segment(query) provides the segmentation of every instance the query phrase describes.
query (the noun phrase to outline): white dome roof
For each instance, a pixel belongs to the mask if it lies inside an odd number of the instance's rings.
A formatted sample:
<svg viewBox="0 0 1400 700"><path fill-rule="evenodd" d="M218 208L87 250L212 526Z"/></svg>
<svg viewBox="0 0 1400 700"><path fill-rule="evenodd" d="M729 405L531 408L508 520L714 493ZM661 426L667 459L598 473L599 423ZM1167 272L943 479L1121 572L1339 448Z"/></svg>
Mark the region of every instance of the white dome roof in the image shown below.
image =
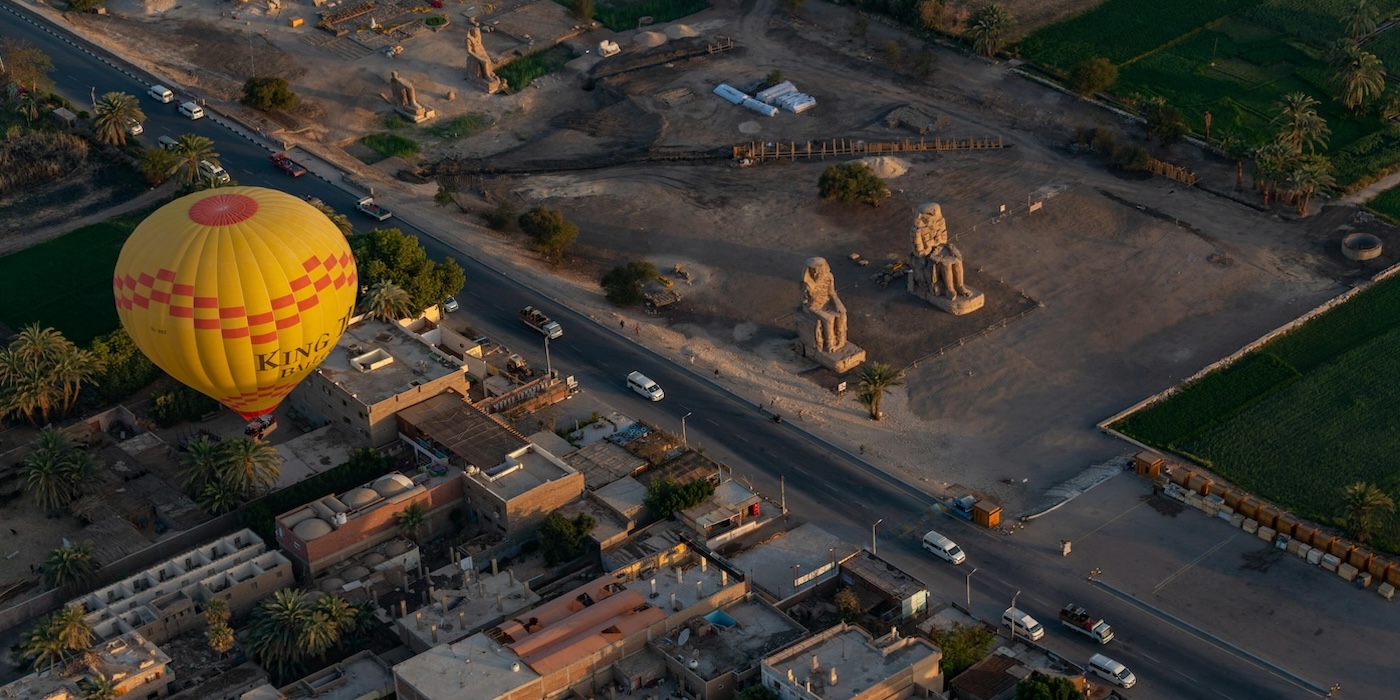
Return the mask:
<svg viewBox="0 0 1400 700"><path fill-rule="evenodd" d="M404 554L408 549L407 544L401 540L393 540L386 544L384 548L384 553L390 557L395 557Z"/></svg>
<svg viewBox="0 0 1400 700"><path fill-rule="evenodd" d="M346 579L351 581L360 580L371 573L367 567L361 566L352 566L341 572L341 576Z"/></svg>
<svg viewBox="0 0 1400 700"><path fill-rule="evenodd" d="M333 527L323 519L317 518L309 518L296 524L292 529L294 534L304 541L310 541L325 535L333 531Z"/></svg>
<svg viewBox="0 0 1400 700"><path fill-rule="evenodd" d="M413 482L405 476L397 473L393 473L385 476L374 482L373 487L378 494L384 497L390 497L407 490L413 487Z"/></svg>
<svg viewBox="0 0 1400 700"><path fill-rule="evenodd" d="M365 566L372 567L382 563L387 560L384 555L377 552L371 552L362 557L362 562Z"/></svg>
<svg viewBox="0 0 1400 700"><path fill-rule="evenodd" d="M363 487L358 487L347 492L344 496L342 500L348 507L352 509L364 506L376 500L380 497L378 493L371 489Z"/></svg>
<svg viewBox="0 0 1400 700"><path fill-rule="evenodd" d="M320 590L327 592L332 592L343 587L345 582L339 578L332 577L322 581L320 585Z"/></svg>

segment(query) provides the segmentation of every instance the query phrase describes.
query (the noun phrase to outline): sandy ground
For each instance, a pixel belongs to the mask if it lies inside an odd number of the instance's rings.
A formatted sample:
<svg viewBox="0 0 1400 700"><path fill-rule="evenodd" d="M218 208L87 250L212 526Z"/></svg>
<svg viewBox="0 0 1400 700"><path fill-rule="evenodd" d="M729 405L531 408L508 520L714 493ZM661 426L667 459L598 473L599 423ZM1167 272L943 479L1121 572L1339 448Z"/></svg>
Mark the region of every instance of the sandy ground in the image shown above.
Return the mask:
<svg viewBox="0 0 1400 700"><path fill-rule="evenodd" d="M917 78L913 60L924 49L895 28L874 22L863 41L849 36L850 8L810 2L794 21L771 0L742 5L724 0L685 21L702 38L720 34L736 38L737 50L624 74L584 91L582 75L598 58L584 52L605 37L633 47L632 35L598 31L571 41L581 58L517 95L484 97L461 80L461 26L406 41L402 57L340 56L305 39L313 29L285 27L289 12L313 17L307 6L289 5L279 18L243 11L238 20L210 16L218 6L179 6L149 18L139 14L73 20L108 37L146 37L146 62L215 96L242 81L240 46L268 44L243 56L287 72L317 118L280 117L284 135L296 132L341 166L346 154L332 149L383 123L385 79L390 68L415 81L421 101L450 116L471 112L490 114L497 126L475 137L443 142L411 130L425 144L424 163L448 154L500 167L555 168L480 182L495 198L562 208L582 232L563 269L547 268L522 250L523 237L480 233L477 220L430 204L433 186L380 181L384 202L448 240L514 273L614 328L619 317L596 289L597 273L628 259L651 259L663 272L679 262L695 276L683 302L656 316L627 315L645 325L639 339L706 374L720 368L720 383L886 467L935 491L957 483L995 495L1016 514L1052 484L1128 448L1095 432L1094 423L1174 383L1392 262L1394 253L1361 268L1343 261L1335 246L1341 232L1357 226L1376 232L1397 248L1394 232L1344 207L1327 207L1300 223L1280 209L1262 213L1231 200L1234 168L1181 145L1157 155L1200 172L1203 187L1188 189L1163 178L1123 178L1066 148L1077 126L1108 127L1136 135L1138 127L1063 94L1025 81L1002 66L933 48L933 75ZM1003 150L901 155L910 169L889 182L895 195L878 209L818 203L814 185L825 163L638 165L562 171L622 152L649 153L724 148L756 140L794 142L835 138L888 141L913 137L885 126L883 116L903 104L949 121L930 138L1002 137L1014 147ZM851 318L851 337L873 359L908 368L905 383L886 399L886 421L872 423L852 396L832 393L836 379L794 355L791 321L803 260L815 254L830 260ZM986 309L954 318L869 279L878 265L906 255L914 207L938 200L967 262L968 284L988 294ZM759 116L711 96L715 83L749 86L775 70L818 98L818 108L802 115ZM205 28L193 50L180 27ZM878 50L904 41L897 62ZM211 53L228 58L215 66L197 63ZM853 252L875 262L868 268L848 261ZM492 37L493 53L516 51Z"/></svg>

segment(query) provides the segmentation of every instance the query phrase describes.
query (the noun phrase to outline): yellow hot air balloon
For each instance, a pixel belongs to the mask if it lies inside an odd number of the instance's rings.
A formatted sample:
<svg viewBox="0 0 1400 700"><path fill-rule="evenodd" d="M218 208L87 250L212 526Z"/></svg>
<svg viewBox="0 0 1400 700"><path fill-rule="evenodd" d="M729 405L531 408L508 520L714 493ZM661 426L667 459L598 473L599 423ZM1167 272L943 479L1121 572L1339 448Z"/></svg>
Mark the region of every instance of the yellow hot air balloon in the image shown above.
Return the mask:
<svg viewBox="0 0 1400 700"><path fill-rule="evenodd" d="M206 190L177 199L154 212L137 227L122 248L113 278L119 320L139 348L158 366L183 383L206 394L249 419L271 412L283 398L330 353L349 321L356 296L357 272L347 240L321 211L294 196L262 187L232 187Z"/></svg>

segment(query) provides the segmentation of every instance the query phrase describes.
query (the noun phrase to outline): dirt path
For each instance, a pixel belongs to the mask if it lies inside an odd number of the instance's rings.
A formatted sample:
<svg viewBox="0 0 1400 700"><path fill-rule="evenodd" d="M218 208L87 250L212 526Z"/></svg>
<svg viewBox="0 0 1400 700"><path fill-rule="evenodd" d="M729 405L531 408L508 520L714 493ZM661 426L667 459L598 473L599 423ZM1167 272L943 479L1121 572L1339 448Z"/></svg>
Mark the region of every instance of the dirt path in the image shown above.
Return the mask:
<svg viewBox="0 0 1400 700"><path fill-rule="evenodd" d="M173 181L152 189L132 199L94 214L0 239L0 257L66 234L78 228L108 220L108 219L153 205L173 195L177 188Z"/></svg>

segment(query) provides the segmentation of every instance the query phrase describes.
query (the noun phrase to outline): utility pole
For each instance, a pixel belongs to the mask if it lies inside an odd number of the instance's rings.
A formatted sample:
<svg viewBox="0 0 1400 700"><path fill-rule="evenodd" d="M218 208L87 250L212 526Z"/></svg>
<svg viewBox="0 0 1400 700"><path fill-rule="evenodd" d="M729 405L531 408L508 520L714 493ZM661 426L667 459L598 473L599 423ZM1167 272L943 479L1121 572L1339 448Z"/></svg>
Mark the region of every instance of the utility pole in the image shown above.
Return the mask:
<svg viewBox="0 0 1400 700"><path fill-rule="evenodd" d="M966 610L970 615L970 580L973 574L977 573L978 569L976 567L966 575Z"/></svg>
<svg viewBox="0 0 1400 700"><path fill-rule="evenodd" d="M694 412L688 412L681 417L681 422L683 442L683 447L688 449L688 440L686 430L686 419Z"/></svg>
<svg viewBox="0 0 1400 700"><path fill-rule="evenodd" d="M872 554L878 554L877 545L877 540L876 527L883 522L883 518L881 518L872 525L872 529L871 550Z"/></svg>

